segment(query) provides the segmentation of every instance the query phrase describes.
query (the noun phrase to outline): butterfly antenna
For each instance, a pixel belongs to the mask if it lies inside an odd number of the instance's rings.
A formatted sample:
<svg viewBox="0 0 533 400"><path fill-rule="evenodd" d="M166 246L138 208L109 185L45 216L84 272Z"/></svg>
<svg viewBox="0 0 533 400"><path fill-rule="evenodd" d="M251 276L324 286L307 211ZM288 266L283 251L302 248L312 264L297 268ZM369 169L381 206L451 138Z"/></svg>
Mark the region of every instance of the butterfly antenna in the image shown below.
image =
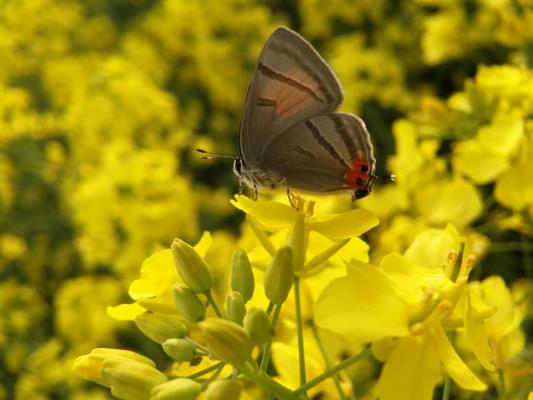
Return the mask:
<svg viewBox="0 0 533 400"><path fill-rule="evenodd" d="M206 154L207 155L201 157L201 159L215 159L224 158L237 159L238 157L234 155L226 153L221 153L209 152L203 149L196 148L195 150L200 153L202 154Z"/></svg>
<svg viewBox="0 0 533 400"><path fill-rule="evenodd" d="M377 180L377 179L384 180L390 182L396 182L396 176L393 174L386 174L388 175L380 176L374 175L370 175L372 179Z"/></svg>
<svg viewBox="0 0 533 400"><path fill-rule="evenodd" d="M389 175L384 175L384 176L380 178L384 180L385 180L389 182L396 182L396 176L393 174L387 174Z"/></svg>

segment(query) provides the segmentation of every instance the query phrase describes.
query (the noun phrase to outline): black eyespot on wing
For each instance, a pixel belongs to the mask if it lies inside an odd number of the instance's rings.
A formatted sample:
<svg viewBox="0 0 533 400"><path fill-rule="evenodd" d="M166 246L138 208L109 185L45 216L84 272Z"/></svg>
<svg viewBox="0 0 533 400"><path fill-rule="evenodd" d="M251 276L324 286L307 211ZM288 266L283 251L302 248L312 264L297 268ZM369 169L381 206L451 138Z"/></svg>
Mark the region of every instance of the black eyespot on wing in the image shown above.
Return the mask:
<svg viewBox="0 0 533 400"><path fill-rule="evenodd" d="M369 168L368 165L364 164L362 164L360 168L362 170L360 171L364 173L368 172Z"/></svg>

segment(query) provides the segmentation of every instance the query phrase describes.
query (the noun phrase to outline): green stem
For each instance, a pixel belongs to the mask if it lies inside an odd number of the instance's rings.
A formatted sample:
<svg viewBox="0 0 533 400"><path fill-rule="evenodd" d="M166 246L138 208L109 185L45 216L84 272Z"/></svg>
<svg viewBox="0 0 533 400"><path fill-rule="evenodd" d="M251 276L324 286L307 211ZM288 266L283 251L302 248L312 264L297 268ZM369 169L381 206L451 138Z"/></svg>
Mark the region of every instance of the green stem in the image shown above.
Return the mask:
<svg viewBox="0 0 533 400"><path fill-rule="evenodd" d="M319 254L314 257L310 260L304 265L302 275L308 276L312 276L315 272L317 273L321 271L318 267L330 258L346 245L351 239L345 239L337 242Z"/></svg>
<svg viewBox="0 0 533 400"><path fill-rule="evenodd" d="M256 221L257 220L248 214L246 218L248 223L248 224L252 230L258 240L265 250L272 256L274 256L276 249L264 231L259 225Z"/></svg>
<svg viewBox="0 0 533 400"><path fill-rule="evenodd" d="M507 399L507 394L505 380L503 369L498 371L499 385L498 389L499 395L499 397L498 395L499 400L503 400Z"/></svg>
<svg viewBox="0 0 533 400"><path fill-rule="evenodd" d="M238 367L239 372L249 380L264 389L268 393L272 393L274 397L282 400L294 400L298 398L293 391L282 385L273 379L265 373L255 368L249 363L246 363Z"/></svg>
<svg viewBox="0 0 533 400"><path fill-rule="evenodd" d="M206 374L219 368L224 366L224 364L223 362L219 362L219 363L213 365L209 367L195 373L188 376L186 376L186 378L193 379L198 378Z"/></svg>
<svg viewBox="0 0 533 400"><path fill-rule="evenodd" d="M371 354L371 349L368 347L362 351L358 354L350 357L340 363L322 374L312 379L305 384L298 388L294 393L297 395L303 394L313 387L319 384L333 375L357 362Z"/></svg>
<svg viewBox="0 0 533 400"><path fill-rule="evenodd" d="M222 371L224 367L224 366L222 363L215 372L209 379L202 383L202 388L204 389L218 377Z"/></svg>
<svg viewBox="0 0 533 400"><path fill-rule="evenodd" d="M263 373L267 371L270 355L272 342L272 337L274 332L276 328L281 309L281 305L279 305L274 307L274 313L272 317L271 326L271 334L264 346L262 357L260 365L260 369Z"/></svg>
<svg viewBox="0 0 533 400"><path fill-rule="evenodd" d="M329 370L331 367L331 362L325 348L323 343L319 335L318 330L315 324L311 321L309 325L313 334L315 340L318 346L324 360L327 369ZM333 374L332 378L335 384L337 390L339 394L339 399L346 400L347 398L343 391L338 374Z"/></svg>
<svg viewBox="0 0 533 400"><path fill-rule="evenodd" d="M451 391L451 388L452 382L448 375L445 378L443 392L442 400L449 400Z"/></svg>
<svg viewBox="0 0 533 400"><path fill-rule="evenodd" d="M212 295L210 290L208 290L208 291L204 293L209 303L212 307L216 314L219 318L223 318L223 316L214 299Z"/></svg>
<svg viewBox="0 0 533 400"><path fill-rule="evenodd" d="M275 306L275 304L270 301L267 307L266 312L269 316L270 315Z"/></svg>
<svg viewBox="0 0 533 400"><path fill-rule="evenodd" d="M294 288L296 315L297 329L298 345L299 365L300 385L305 385L306 381L305 360L304 338L303 335L303 324L301 310L300 285L300 279L298 276L294 276Z"/></svg>

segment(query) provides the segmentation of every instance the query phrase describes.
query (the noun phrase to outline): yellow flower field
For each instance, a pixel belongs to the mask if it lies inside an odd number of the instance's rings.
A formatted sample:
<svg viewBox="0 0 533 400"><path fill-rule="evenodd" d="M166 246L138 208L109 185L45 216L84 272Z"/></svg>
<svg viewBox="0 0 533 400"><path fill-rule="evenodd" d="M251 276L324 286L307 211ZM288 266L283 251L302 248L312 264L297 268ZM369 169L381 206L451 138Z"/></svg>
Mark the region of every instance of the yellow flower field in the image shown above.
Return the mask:
<svg viewBox="0 0 533 400"><path fill-rule="evenodd" d="M287 399L429 400L472 399L533 399L533 0L300 0L280 1L88 0L0 0L0 400L54 400ZM239 155L239 127L248 85L264 41L281 25L303 35L330 65L345 90L341 111L360 115L370 133L379 176L395 175L395 182L377 178L370 195L352 203L349 193L327 195L283 190L254 192L249 186L239 194L239 178L233 174L231 159L204 160L195 149Z"/></svg>

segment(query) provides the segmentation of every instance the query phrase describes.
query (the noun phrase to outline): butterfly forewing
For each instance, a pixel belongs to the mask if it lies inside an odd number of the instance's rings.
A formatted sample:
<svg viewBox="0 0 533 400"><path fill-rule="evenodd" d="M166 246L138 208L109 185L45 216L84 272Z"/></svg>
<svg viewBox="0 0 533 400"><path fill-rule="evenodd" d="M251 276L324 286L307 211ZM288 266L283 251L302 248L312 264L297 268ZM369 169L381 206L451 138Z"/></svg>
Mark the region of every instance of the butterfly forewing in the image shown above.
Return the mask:
<svg viewBox="0 0 533 400"><path fill-rule="evenodd" d="M278 28L267 41L261 53L248 91L240 129L240 140L241 156L248 168L261 168L270 144L281 135L292 135L291 128L314 116L332 113L342 101L342 92L338 80L325 62L309 43L296 33L285 28Z"/></svg>

